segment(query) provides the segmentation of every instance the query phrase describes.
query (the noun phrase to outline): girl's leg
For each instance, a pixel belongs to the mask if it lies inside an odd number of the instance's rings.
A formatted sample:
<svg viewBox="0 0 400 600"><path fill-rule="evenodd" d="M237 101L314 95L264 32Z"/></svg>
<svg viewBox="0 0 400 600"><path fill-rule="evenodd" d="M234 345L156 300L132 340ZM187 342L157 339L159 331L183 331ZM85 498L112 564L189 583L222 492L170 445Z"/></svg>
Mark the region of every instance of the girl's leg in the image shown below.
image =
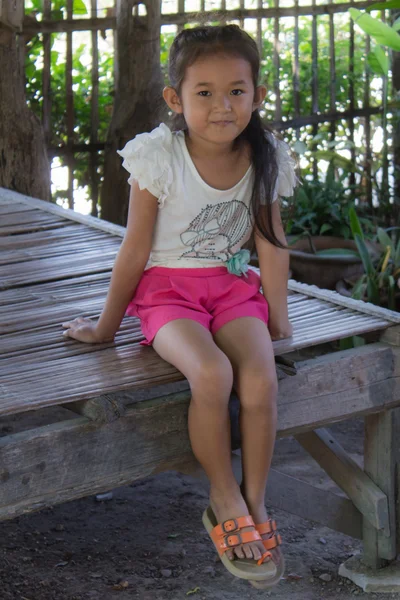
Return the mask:
<svg viewBox="0 0 400 600"><path fill-rule="evenodd" d="M189 433L193 452L205 471L210 481L210 501L219 522L250 514L232 471L230 429L228 404L233 382L233 370L228 358L216 345L209 331L200 324L189 319L180 319L168 323L159 330L153 343L153 347L162 358L176 367L189 381L192 397L189 409ZM258 560L265 550L260 541L235 548L234 553L238 558L253 558ZM230 551L226 554L232 559L234 552Z"/></svg>
<svg viewBox="0 0 400 600"><path fill-rule="evenodd" d="M240 401L240 422L242 442L242 465L243 477L241 489L250 512L256 524L261 523L268 519L265 504L265 490L276 436L277 416L277 381L273 349L271 340L267 326L259 319L251 317L243 317L227 323L214 336L216 343L229 358L233 367L236 388ZM279 561L280 551L277 549L272 552L275 563Z"/></svg>

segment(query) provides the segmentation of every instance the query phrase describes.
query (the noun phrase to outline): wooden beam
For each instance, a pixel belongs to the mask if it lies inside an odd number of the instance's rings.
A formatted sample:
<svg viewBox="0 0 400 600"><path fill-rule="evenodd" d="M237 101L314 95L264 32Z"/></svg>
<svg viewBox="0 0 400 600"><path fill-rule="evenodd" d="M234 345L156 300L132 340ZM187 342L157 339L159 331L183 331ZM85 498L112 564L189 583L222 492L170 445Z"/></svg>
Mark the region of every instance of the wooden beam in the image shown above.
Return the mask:
<svg viewBox="0 0 400 600"><path fill-rule="evenodd" d="M370 415L365 418L364 463L364 471L379 487L386 496L388 505L388 530L377 530L372 527L370 520L364 520L363 527L363 562L375 569L385 566L385 560L390 561L396 558L396 526L395 503L395 446L398 442L393 435L393 411L386 411L374 415Z"/></svg>
<svg viewBox="0 0 400 600"><path fill-rule="evenodd" d="M147 476L167 470L179 470L180 465L193 459L187 432L187 405L179 398L168 402L152 400L138 404L128 409L125 417L111 423L101 425L82 417L18 433L0 438L0 520L10 518L51 505L109 490Z"/></svg>
<svg viewBox="0 0 400 600"><path fill-rule="evenodd" d="M377 530L383 530L386 536L390 531L387 497L361 468L346 452L327 430L322 429L295 436L302 446L326 472L331 478L350 498L366 520Z"/></svg>
<svg viewBox="0 0 400 600"><path fill-rule="evenodd" d="M63 408L66 408L78 414L98 423L110 423L123 416L126 412L125 404L115 395L105 395L100 397L80 402L74 402L64 405Z"/></svg>

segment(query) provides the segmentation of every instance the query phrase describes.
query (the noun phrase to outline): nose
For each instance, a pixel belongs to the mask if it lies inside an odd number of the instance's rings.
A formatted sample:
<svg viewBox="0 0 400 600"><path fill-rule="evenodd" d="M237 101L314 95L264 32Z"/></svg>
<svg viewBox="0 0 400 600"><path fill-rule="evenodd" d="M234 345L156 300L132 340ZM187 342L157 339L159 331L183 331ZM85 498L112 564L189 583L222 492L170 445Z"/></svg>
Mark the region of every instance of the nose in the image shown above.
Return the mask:
<svg viewBox="0 0 400 600"><path fill-rule="evenodd" d="M216 94L214 97L214 108L217 110L230 111L231 109L231 103L229 95L223 94Z"/></svg>

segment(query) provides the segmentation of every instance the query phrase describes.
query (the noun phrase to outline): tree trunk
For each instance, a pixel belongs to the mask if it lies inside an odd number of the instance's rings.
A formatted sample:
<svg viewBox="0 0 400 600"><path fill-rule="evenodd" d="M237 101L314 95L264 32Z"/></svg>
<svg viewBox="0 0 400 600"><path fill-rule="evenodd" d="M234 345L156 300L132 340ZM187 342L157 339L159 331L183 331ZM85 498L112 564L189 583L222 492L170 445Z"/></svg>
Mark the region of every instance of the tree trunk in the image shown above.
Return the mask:
<svg viewBox="0 0 400 600"><path fill-rule="evenodd" d="M125 225L129 198L128 172L121 167L122 159L117 153L127 142L138 134L149 131L158 125L167 114L162 97L163 79L160 67L160 24L161 4L160 0L145 0L147 15L139 17L132 16L133 6L137 4L137 0L117 0L117 28L115 34L117 38L116 71L116 89L113 113L108 133L105 153L104 180L101 196L101 217L114 223Z"/></svg>
<svg viewBox="0 0 400 600"><path fill-rule="evenodd" d="M42 199L47 200L51 199L50 184L50 167L42 128L39 120L29 109L26 104L23 73L25 68L21 59L23 55L20 44L24 44L24 38L0 24L0 186Z"/></svg>

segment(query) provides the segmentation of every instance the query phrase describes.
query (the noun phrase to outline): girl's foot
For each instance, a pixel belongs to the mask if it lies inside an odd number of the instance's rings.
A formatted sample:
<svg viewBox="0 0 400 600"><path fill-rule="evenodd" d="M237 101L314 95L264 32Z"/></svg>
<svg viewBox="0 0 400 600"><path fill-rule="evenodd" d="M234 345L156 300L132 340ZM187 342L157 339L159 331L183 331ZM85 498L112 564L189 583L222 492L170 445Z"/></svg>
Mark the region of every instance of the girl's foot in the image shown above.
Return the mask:
<svg viewBox="0 0 400 600"><path fill-rule="evenodd" d="M239 488L232 492L222 492L212 488L210 492L210 504L218 523L250 514L249 509L240 492ZM258 541L237 546L232 550L227 550L226 554L230 561L236 558L243 559L252 559L256 561L266 552L262 542ZM244 531L254 531L254 527L248 527L241 530ZM252 515L255 523L256 523L254 516Z"/></svg>
<svg viewBox="0 0 400 600"><path fill-rule="evenodd" d="M264 502L260 503L252 503L247 499L247 504L249 512L253 518L254 523L257 525L265 522L268 520L268 516L266 508ZM283 556L279 546L270 550L274 564L277 566L281 563ZM261 535L262 539L268 539L274 535L273 531L273 533Z"/></svg>

